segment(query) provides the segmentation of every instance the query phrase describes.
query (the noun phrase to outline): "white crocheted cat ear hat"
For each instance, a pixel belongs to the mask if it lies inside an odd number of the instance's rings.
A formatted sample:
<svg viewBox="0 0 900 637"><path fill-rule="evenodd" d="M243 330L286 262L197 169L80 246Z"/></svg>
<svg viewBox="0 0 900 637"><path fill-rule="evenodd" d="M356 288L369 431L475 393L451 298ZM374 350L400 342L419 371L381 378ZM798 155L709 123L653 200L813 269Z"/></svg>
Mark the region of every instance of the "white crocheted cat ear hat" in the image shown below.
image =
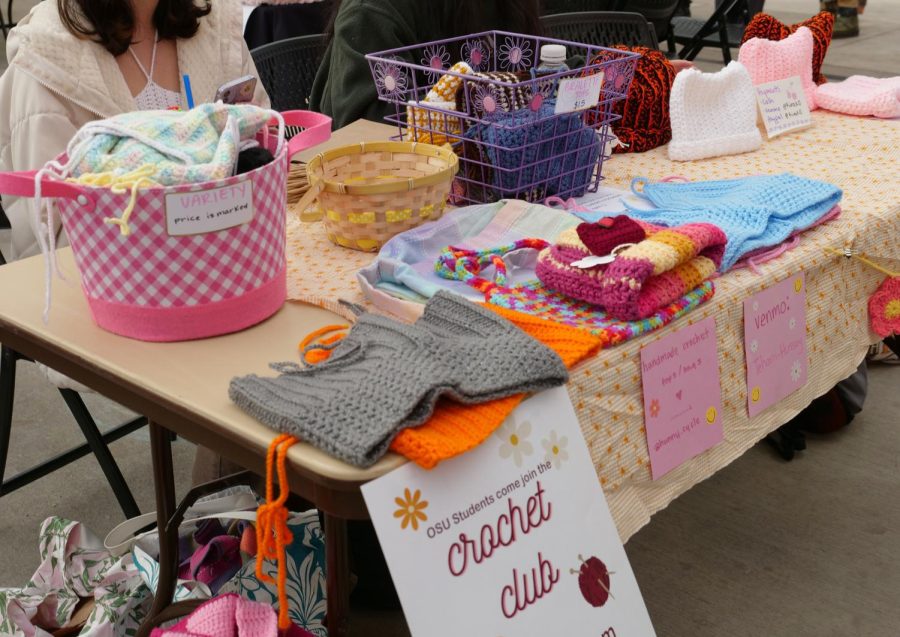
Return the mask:
<svg viewBox="0 0 900 637"><path fill-rule="evenodd" d="M755 90L749 74L744 66L733 60L728 66L716 73L703 73L696 69L688 69L676 74L670 98L670 116L672 131L672 139L668 147L669 158L673 160L686 161L747 152L760 148L762 141L757 124L757 112Z"/></svg>

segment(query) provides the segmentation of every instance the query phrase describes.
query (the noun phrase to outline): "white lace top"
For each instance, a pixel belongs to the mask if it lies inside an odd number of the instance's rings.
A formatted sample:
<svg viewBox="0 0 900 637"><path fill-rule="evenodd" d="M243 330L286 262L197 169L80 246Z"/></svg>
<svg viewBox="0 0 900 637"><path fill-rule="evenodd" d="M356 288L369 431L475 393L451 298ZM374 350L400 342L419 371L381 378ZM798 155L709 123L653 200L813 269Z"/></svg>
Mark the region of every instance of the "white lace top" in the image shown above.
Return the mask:
<svg viewBox="0 0 900 637"><path fill-rule="evenodd" d="M149 73L143 65L131 47L129 47L129 51L138 66L147 79L146 85L134 98L135 104L138 110L164 110L174 107L181 107L181 93L164 88L153 80L158 42L158 31L154 40Z"/></svg>

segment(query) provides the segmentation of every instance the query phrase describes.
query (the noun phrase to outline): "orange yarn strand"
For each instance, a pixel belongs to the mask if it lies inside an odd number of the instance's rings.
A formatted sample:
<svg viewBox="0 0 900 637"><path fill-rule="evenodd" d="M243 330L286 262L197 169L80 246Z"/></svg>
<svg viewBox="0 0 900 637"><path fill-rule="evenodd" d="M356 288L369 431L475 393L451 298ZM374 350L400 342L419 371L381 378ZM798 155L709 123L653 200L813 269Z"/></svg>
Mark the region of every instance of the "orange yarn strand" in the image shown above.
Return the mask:
<svg viewBox="0 0 900 637"><path fill-rule="evenodd" d="M280 630L287 630L290 625L286 588L286 549L294 540L287 524L289 513L285 505L290 492L287 478L286 459L289 448L299 441L289 434L281 434L271 442L267 453L266 466L266 502L257 509L257 551L256 576L261 581L269 583L276 582L262 573L263 561L267 559L277 561L277 585L279 604L278 623ZM274 497L276 471L280 488L278 498Z"/></svg>
<svg viewBox="0 0 900 637"><path fill-rule="evenodd" d="M299 343L298 347L301 351L321 337L332 332L349 329L349 325L342 325L335 324L325 326L310 333ZM318 364L328 359L331 354L331 350L321 349L312 349L304 354L304 361L310 364ZM327 345L332 344L343 338L345 334L336 334L321 340L317 345Z"/></svg>

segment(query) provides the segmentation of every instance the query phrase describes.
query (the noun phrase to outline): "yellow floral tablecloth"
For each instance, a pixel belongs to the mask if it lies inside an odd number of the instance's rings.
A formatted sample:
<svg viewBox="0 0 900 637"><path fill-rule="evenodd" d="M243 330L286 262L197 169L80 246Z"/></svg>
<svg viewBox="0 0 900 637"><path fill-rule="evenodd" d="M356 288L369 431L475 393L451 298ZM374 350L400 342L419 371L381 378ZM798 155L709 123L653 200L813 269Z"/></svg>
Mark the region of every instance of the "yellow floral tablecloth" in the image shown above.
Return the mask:
<svg viewBox="0 0 900 637"><path fill-rule="evenodd" d="M639 354L641 347L665 334L665 330L605 351L574 370L568 388L623 542L650 520L650 516L685 491L722 468L857 368L869 344L877 339L868 330L867 299L885 276L851 259L827 254L824 247L850 247L880 258L890 269L900 270L900 120L885 121L814 112L814 127L769 141L754 153L693 162L669 162L665 147L641 154L616 155L604 164L604 185L625 190L636 175L656 180L675 174L697 181L786 172L835 183L844 190L841 218L804 234L798 247L760 267L760 276L744 269L731 272L716 281L716 295L709 303L665 328L670 331L713 315L716 319L723 406L724 442L653 482L651 476L642 412ZM809 378L806 386L751 420L747 416L741 303L749 295L802 270L807 280L807 322ZM288 223L289 296L343 313L338 298L368 305L356 283L355 273L373 259L373 255L335 247L327 240L320 224Z"/></svg>

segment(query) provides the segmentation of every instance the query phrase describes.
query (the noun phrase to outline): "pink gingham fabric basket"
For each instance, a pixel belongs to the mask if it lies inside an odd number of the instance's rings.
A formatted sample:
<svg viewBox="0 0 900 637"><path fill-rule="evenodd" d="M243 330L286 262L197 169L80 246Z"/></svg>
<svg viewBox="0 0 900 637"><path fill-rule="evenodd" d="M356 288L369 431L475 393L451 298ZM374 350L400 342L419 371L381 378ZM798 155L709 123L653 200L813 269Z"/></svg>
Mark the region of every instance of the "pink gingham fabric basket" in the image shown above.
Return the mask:
<svg viewBox="0 0 900 637"><path fill-rule="evenodd" d="M103 222L106 217L117 217L127 204L131 193L117 194L108 189L50 180L42 181L43 197L54 197L79 270L83 289L96 324L110 332L145 341L178 341L208 337L237 331L255 324L274 314L286 300L286 186L290 155L329 139L332 119L309 111L283 112L285 125L305 128L284 144L273 162L244 174L212 182L140 190L130 222L131 233L124 237L117 226ZM167 220L167 202L177 202L179 197L196 202L215 197L246 195L249 187L254 216L240 225L201 234L170 235ZM34 172L0 174L0 193L34 197ZM275 152L277 135L259 136Z"/></svg>

